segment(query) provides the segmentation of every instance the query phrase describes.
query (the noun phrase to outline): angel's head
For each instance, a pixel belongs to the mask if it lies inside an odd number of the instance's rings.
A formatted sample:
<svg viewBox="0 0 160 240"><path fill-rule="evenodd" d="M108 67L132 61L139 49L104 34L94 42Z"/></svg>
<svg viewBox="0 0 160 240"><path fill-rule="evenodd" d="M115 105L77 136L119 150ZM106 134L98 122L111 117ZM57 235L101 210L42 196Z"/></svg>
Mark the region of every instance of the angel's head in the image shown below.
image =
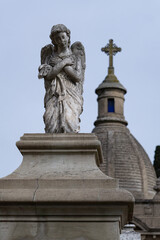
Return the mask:
<svg viewBox="0 0 160 240"><path fill-rule="evenodd" d="M61 24L56 24L58 25L54 25L51 29L50 38L55 47L55 51L57 50L58 44L58 40L61 40L59 41L63 40L62 44L63 42L63 44L67 44L67 47L71 46L70 45L70 31L65 25Z"/></svg>

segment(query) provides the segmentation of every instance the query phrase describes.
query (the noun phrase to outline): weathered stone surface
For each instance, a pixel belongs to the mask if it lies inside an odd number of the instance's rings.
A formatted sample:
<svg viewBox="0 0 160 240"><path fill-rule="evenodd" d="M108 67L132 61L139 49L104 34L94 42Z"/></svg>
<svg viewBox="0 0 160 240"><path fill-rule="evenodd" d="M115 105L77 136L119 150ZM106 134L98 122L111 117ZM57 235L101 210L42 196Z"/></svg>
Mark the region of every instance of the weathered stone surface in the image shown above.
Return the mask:
<svg viewBox="0 0 160 240"><path fill-rule="evenodd" d="M70 31L67 27L62 24L59 24L52 27L50 36L52 43L42 48L41 53L41 65L39 68L39 78L44 78L45 84L45 88L46 92L44 100L45 111L44 115L45 131L47 133L54 133L79 132L80 127L79 126L80 119L79 118L82 112L83 108L83 97L82 99L84 77L85 65L85 55L84 48L81 42L75 42L70 48Z"/></svg>
<svg viewBox="0 0 160 240"><path fill-rule="evenodd" d="M141 233L142 237L142 239L147 239L145 240L152 239L160 239L160 179L157 179L157 183L155 187L155 189L157 192L154 197L153 199L148 199L150 200L145 199L141 200L136 200L136 204L135 204L133 221L135 225L139 228L139 232Z"/></svg>
<svg viewBox="0 0 160 240"><path fill-rule="evenodd" d="M103 172L112 177L119 179L120 187L126 189L132 193L136 199L144 199L142 198L151 199L155 194L153 187L155 184L156 178L154 170L152 165L146 153L143 148L140 144L133 136L127 127L120 123L115 123L113 122L111 123L97 125L93 131L98 137L101 142L102 146L104 159L104 163L102 163L100 167Z"/></svg>
<svg viewBox="0 0 160 240"><path fill-rule="evenodd" d="M74 219L74 222L45 222L47 223L41 222L37 223L37 222L25 222L4 223L0 225L0 234L1 240L45 240L72 240L88 240L90 239L95 240L99 239L103 240L118 239L119 232L117 231L118 229L118 223L107 222L76 222ZM1 234L5 231L4 230L8 232L7 237ZM9 230L12 228L12 231Z"/></svg>
<svg viewBox="0 0 160 240"><path fill-rule="evenodd" d="M118 189L118 181L103 174L96 165L96 161L98 165L102 162L102 153L100 144L95 135L91 134L57 134L53 135L49 134L25 134L17 144L17 145L23 156L23 161L20 167L10 175L0 180L0 189L4 189L0 193L1 201L12 201L14 200L21 201L67 201L119 201L123 198L125 202L132 200L132 196L125 190ZM23 196L21 193L23 188ZM126 199L124 197L126 193Z"/></svg>
<svg viewBox="0 0 160 240"><path fill-rule="evenodd" d="M50 240L72 240L104 239L109 240L111 239L118 240L120 230L132 217L134 198L128 191L119 189L117 180L107 176L101 172L98 166L102 161L102 154L100 142L94 134L25 134L20 140L17 145L23 156L23 161L20 167L12 174L0 180L0 239L5 240L41 240L45 239Z"/></svg>

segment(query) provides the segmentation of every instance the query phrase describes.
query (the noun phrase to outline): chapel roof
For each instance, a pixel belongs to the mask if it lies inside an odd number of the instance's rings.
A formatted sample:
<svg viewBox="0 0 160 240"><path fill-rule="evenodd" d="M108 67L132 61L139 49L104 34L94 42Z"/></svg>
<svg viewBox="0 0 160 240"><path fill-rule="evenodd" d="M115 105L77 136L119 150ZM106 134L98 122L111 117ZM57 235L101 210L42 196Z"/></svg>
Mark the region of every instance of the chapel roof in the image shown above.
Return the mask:
<svg viewBox="0 0 160 240"><path fill-rule="evenodd" d="M150 160L147 154L141 144L137 140L130 132L130 130L126 127L127 123L125 119L123 108L124 102L124 96L127 91L119 81L114 74L113 59L113 55L122 50L115 45L111 39L108 45L104 48L101 49L110 56L109 60L108 74L104 81L100 84L96 90L96 94L98 95L98 116L95 122L95 127L93 131L97 136L101 142L103 151L104 159L104 163L100 167L103 172L108 175L115 178L119 179L120 187L128 190L133 193L134 197L137 199L149 199L153 198L155 194L154 187L156 183L156 177L154 169ZM109 104L113 104L110 109ZM115 50L114 54L112 49L116 49ZM112 99L112 102L108 101Z"/></svg>

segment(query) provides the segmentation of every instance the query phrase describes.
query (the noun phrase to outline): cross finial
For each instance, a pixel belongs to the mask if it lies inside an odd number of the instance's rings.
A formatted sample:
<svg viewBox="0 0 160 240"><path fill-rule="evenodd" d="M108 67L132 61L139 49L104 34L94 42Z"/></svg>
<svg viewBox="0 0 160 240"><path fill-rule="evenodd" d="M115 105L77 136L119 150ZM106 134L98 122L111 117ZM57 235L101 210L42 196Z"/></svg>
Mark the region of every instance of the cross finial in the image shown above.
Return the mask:
<svg viewBox="0 0 160 240"><path fill-rule="evenodd" d="M101 50L107 54L108 56L109 54L109 61L108 74L114 74L113 60L113 56L117 54L116 53L121 51L121 48L117 47L113 42L113 39L110 39L108 44L103 48Z"/></svg>

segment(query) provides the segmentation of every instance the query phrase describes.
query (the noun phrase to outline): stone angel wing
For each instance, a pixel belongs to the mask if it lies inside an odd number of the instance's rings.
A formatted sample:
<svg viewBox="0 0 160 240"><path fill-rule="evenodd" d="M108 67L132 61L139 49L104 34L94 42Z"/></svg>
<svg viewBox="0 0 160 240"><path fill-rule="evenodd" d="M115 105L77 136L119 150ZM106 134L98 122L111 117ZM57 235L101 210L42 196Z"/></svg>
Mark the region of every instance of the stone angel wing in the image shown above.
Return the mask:
<svg viewBox="0 0 160 240"><path fill-rule="evenodd" d="M83 44L80 42L78 41L76 42L71 45L71 49L73 53L76 57L76 58L80 58L81 60L82 69L82 73L83 77L82 82L83 84L84 78L84 74L86 66L85 62L86 62L85 56L85 52Z"/></svg>
<svg viewBox="0 0 160 240"><path fill-rule="evenodd" d="M48 64L48 62L54 50L54 48L52 44L49 44L45 46L41 49L41 64Z"/></svg>
<svg viewBox="0 0 160 240"><path fill-rule="evenodd" d="M40 79L45 77L47 74L49 70L50 72L51 66L48 65L49 60L54 50L54 48L52 44L49 44L45 46L41 49L41 64L38 70L39 70L38 78Z"/></svg>

